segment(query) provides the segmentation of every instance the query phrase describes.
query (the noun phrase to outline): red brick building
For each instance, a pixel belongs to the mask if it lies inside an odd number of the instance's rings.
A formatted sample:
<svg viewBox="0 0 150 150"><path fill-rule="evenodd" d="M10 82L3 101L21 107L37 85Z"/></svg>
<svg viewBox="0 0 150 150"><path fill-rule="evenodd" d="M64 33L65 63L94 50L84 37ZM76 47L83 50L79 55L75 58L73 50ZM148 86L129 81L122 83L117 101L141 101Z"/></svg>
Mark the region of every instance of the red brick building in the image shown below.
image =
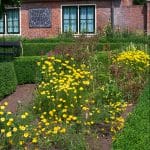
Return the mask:
<svg viewBox="0 0 150 150"><path fill-rule="evenodd" d="M113 27L121 29L128 29L132 31L141 32L146 32L150 35L150 1L148 0L146 6L140 5L141 6L136 6L132 4L132 0L73 0L23 0L22 4L20 8L8 8L5 15L0 18L0 34L4 34L9 35L13 34L17 35L21 35L24 37L32 38L47 37L57 36L59 34L65 32L70 31L77 35L84 33L92 35L97 33L110 23L111 23Z"/></svg>

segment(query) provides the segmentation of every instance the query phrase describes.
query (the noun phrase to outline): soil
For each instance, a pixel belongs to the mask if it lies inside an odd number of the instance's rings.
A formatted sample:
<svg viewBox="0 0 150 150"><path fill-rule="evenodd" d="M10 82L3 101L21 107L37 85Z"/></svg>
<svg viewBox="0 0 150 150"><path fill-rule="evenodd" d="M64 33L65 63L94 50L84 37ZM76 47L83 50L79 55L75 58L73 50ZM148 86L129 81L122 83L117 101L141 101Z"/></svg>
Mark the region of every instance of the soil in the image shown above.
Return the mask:
<svg viewBox="0 0 150 150"><path fill-rule="evenodd" d="M4 102L8 102L8 107L7 105L6 110L10 111L14 113L16 113L17 110L19 106L28 104L33 98L34 93L36 86L35 84L26 84L24 85L18 85L16 91L12 94L11 95L6 97L2 100L0 101L0 105L4 103Z"/></svg>
<svg viewBox="0 0 150 150"><path fill-rule="evenodd" d="M31 102L34 96L34 92L36 88L36 85L34 84L27 84L23 85L19 85L14 93L0 101L0 105L4 103L4 102L8 102L7 110L12 112L15 113L17 112L19 104L20 105L24 105L22 106L29 104L29 102ZM100 133L99 135L96 139L96 137L90 137L90 136L86 138L87 141L89 146L89 150L111 150L112 140L112 136L106 133L106 136L102 136ZM130 104L127 107L126 111L122 114L122 117L127 118L129 113L133 111L134 105ZM103 127L103 124L99 125L101 126L102 125Z"/></svg>

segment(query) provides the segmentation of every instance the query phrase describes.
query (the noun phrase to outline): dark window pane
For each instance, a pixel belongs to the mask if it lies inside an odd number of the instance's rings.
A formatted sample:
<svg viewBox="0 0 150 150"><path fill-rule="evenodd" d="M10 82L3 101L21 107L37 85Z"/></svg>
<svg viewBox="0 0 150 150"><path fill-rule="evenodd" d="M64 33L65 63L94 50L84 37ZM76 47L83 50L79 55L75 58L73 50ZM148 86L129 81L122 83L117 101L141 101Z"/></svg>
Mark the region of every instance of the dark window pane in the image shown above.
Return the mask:
<svg viewBox="0 0 150 150"><path fill-rule="evenodd" d="M82 33L86 33L87 32L86 25L86 20L80 20L80 32Z"/></svg>
<svg viewBox="0 0 150 150"><path fill-rule="evenodd" d="M80 6L79 14L80 18L80 26L79 24L80 28L80 32L83 33L83 32L86 33L94 33L95 31L95 6Z"/></svg>
<svg viewBox="0 0 150 150"><path fill-rule="evenodd" d="M94 15L95 11L94 13L94 7L88 7L87 10L87 19L94 19Z"/></svg>
<svg viewBox="0 0 150 150"><path fill-rule="evenodd" d="M63 25L62 24L63 28L63 32L75 32L73 33L77 32L77 25L78 21L77 17L78 19L77 14L77 7L75 6L64 6L63 8L63 12L62 16L63 20L62 19Z"/></svg>
<svg viewBox="0 0 150 150"><path fill-rule="evenodd" d="M4 33L4 28L5 24L4 21L4 17L2 16L0 16L0 33Z"/></svg>
<svg viewBox="0 0 150 150"><path fill-rule="evenodd" d="M94 27L93 20L87 20L87 32L94 32Z"/></svg>
<svg viewBox="0 0 150 150"><path fill-rule="evenodd" d="M20 29L19 24L19 9L8 9L7 12L7 17L6 15L7 19L7 32L11 34L19 33L19 27Z"/></svg>

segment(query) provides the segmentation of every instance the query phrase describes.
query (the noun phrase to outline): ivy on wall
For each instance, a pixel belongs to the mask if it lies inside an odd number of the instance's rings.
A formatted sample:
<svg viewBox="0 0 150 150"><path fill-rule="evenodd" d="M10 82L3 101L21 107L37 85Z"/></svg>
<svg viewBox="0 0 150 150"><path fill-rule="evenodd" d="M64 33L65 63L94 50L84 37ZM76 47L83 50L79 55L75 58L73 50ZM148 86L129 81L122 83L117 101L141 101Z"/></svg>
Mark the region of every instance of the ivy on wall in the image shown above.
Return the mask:
<svg viewBox="0 0 150 150"><path fill-rule="evenodd" d="M141 5L146 3L146 0L133 0L133 3L137 5Z"/></svg>

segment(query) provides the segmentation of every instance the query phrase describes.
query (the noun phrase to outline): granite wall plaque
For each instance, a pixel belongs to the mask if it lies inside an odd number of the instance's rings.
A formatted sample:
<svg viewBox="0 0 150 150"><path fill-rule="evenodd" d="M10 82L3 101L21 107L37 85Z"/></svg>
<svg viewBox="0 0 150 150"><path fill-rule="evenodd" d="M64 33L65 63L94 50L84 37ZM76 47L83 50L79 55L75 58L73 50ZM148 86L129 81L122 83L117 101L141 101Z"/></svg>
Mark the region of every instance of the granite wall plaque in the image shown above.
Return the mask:
<svg viewBox="0 0 150 150"><path fill-rule="evenodd" d="M47 8L38 8L34 9L30 9L29 12L29 27L32 28L50 28L51 26L51 17L50 10Z"/></svg>

